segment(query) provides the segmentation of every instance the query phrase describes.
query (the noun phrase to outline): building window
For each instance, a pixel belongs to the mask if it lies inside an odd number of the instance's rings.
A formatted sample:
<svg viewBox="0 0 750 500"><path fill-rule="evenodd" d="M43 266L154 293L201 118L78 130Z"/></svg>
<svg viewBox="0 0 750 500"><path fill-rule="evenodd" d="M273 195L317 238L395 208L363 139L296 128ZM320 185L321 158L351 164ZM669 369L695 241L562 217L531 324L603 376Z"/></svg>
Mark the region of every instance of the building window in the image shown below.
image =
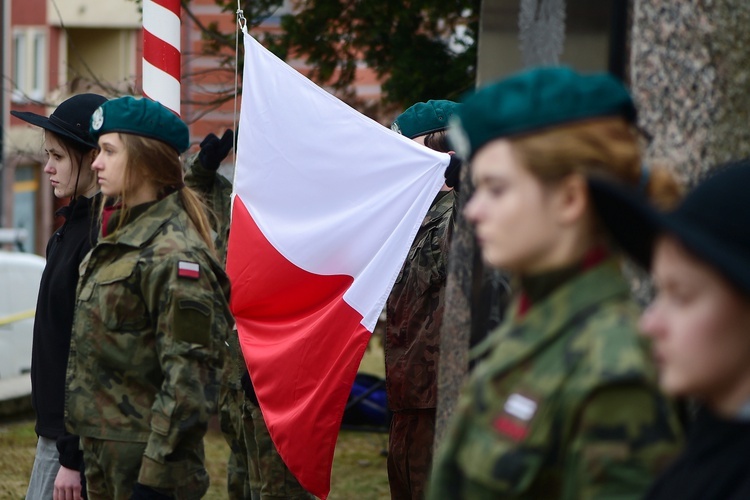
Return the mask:
<svg viewBox="0 0 750 500"><path fill-rule="evenodd" d="M14 85L12 96L14 102L25 102L30 100L43 101L45 94L47 59L47 38L45 32L37 29L16 30L14 37L13 81Z"/></svg>

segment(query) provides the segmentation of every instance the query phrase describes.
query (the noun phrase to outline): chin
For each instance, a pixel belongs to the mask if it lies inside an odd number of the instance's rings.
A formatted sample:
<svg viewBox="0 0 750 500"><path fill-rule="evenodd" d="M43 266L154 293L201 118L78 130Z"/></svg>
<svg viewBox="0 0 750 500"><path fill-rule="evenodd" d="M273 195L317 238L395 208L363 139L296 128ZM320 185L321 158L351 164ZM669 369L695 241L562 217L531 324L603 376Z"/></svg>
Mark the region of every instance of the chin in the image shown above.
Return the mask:
<svg viewBox="0 0 750 500"><path fill-rule="evenodd" d="M659 378L659 385L662 391L668 396L673 398L691 396L692 392L689 385L680 380L676 379L673 375L672 377L662 374Z"/></svg>
<svg viewBox="0 0 750 500"><path fill-rule="evenodd" d="M498 269L508 271L512 271L517 270L515 264L514 266L514 261L508 259L502 258L502 256L495 254L489 254L486 252L482 252L482 257L485 264L486 265L494 269Z"/></svg>

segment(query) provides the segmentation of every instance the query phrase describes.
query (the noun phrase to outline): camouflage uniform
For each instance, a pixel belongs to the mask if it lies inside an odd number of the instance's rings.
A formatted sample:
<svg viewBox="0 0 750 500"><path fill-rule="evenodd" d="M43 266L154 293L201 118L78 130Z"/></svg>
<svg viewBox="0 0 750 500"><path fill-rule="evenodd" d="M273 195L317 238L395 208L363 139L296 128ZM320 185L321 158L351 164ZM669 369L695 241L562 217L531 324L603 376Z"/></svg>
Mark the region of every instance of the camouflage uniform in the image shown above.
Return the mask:
<svg viewBox="0 0 750 500"><path fill-rule="evenodd" d="M259 489L253 489L253 500L258 499L268 500L275 499L300 500L308 500L316 498L303 488L282 460L272 440L260 409L258 405L246 398L243 413L245 420L245 436L247 449L250 454L250 478L257 477L259 481Z"/></svg>
<svg viewBox="0 0 750 500"><path fill-rule="evenodd" d="M455 416L436 458L428 498L515 498L576 499L593 498L640 499L655 476L678 453L681 443L681 429L671 406L657 390L647 348L635 330L639 312L630 299L629 287L612 258L566 281L522 317L512 315L472 354L488 356L477 366L462 393Z"/></svg>
<svg viewBox="0 0 750 500"><path fill-rule="evenodd" d="M222 380L219 415L222 432L230 448L227 474L229 499L309 499L314 497L305 491L283 462L272 441L259 407L247 397L239 381L246 369L236 330L230 333L227 345L227 358ZM225 260L230 223L230 207L232 184L216 171L204 168L196 155L187 162L188 170L185 179L187 185L199 192L212 212L211 225L218 230L215 243L219 255Z"/></svg>
<svg viewBox="0 0 750 500"><path fill-rule="evenodd" d="M245 444L243 410L245 395L240 383L240 379L245 369L245 363L240 348L236 330L230 330L228 334L225 365L222 375L219 402L219 422L222 433L230 449L230 453L227 465L227 491L229 500L239 500L252 498L251 490L257 490L260 486L258 478L251 478L249 474L248 450ZM203 168L196 153L186 161L187 170L185 178L186 185L200 194L209 211L209 220L213 229L215 247L220 260L225 264L230 222L230 212L232 185L227 179L214 170Z"/></svg>
<svg viewBox="0 0 750 500"><path fill-rule="evenodd" d="M431 467L437 400L437 383L439 348L439 335L443 312L446 277L446 265L453 218L455 196L452 191L439 193L423 221L387 302L387 322L384 346L388 405L393 414L389 437L388 472L391 495L394 499L422 498Z"/></svg>
<svg viewBox="0 0 750 500"><path fill-rule="evenodd" d="M219 379L228 327L233 322L228 308L229 282L221 266L205 245L190 221L176 192L158 201L134 207L129 221L116 233L100 236L98 244L81 263L72 341L68 367L65 415L69 430L81 436L90 498L129 499L134 480L161 491L170 492L177 498L201 498L209 485L203 461L203 439L210 414L216 412ZM107 228L114 227L119 213L115 212Z"/></svg>

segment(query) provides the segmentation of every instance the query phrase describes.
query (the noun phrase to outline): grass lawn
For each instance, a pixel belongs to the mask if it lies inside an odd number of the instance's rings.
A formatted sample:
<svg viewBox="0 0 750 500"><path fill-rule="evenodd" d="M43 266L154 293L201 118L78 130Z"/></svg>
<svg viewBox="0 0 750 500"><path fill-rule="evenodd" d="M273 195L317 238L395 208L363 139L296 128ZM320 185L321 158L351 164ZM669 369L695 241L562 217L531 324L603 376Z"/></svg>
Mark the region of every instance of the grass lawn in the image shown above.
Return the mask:
<svg viewBox="0 0 750 500"><path fill-rule="evenodd" d="M387 448L387 434L342 431L337 442L332 474L331 500L358 499L366 500L389 499L389 494L386 469L386 458L381 452ZM6 423L0 422L0 499L23 499L25 494L34 457L36 438L33 427L33 419ZM206 454L211 483L206 499L226 499L226 464L228 453L228 448L219 432L211 429L206 437Z"/></svg>
<svg viewBox="0 0 750 500"><path fill-rule="evenodd" d="M332 500L384 500L390 498L386 467L387 433L341 431L336 445L331 481L331 491L328 498ZM0 421L0 500L12 499L19 500L24 498L34 458L36 439L32 415L15 421ZM226 466L229 449L218 429L218 425L211 425L205 440L207 466L211 481L211 485L205 499L226 499ZM381 335L373 335L360 366L360 371L384 377L384 361Z"/></svg>
<svg viewBox="0 0 750 500"><path fill-rule="evenodd" d="M390 498L387 477L385 452L387 448L387 434L349 431L342 431L337 442L332 472L330 500L377 500ZM24 499L33 462L36 444L36 436L34 432L33 415L24 419L7 422L0 421L0 500L10 499L17 500ZM205 499L226 499L226 466L229 449L218 429L218 425L212 425L205 439L207 465L211 480L211 485ZM384 367L382 341L376 334L371 341L359 370L383 377Z"/></svg>

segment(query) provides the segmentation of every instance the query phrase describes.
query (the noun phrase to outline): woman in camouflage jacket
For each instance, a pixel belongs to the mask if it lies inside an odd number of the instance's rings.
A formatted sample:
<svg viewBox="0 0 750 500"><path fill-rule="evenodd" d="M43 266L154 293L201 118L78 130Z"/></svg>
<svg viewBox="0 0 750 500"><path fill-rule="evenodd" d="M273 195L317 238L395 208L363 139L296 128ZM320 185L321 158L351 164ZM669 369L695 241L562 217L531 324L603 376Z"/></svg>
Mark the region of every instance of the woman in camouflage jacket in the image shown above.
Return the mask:
<svg viewBox="0 0 750 500"><path fill-rule="evenodd" d="M484 260L491 266L513 272L519 291L502 325L471 353L480 360L462 394L445 441L436 456L429 498L527 498L532 499L639 498L659 471L679 450L682 435L675 414L658 390L649 355L637 332L638 309L631 299L617 259L601 231L588 197L587 175L608 175L637 186L642 173L638 146L632 124L635 113L631 99L620 83L606 75L583 76L565 68L544 68L519 74L479 91L458 110L458 122L448 131L459 155L470 160L475 190L463 213L474 226ZM663 175L653 175L649 188L676 196L676 185Z"/></svg>
<svg viewBox="0 0 750 500"><path fill-rule="evenodd" d="M164 498L200 498L206 493L209 479L204 464L203 439L210 414L216 409L225 338L232 321L228 306L229 282L214 254L208 223L200 201L183 183L179 154L189 147L188 126L163 106L150 100L125 97L105 102L92 116L91 129L102 150L92 165L108 205L103 209L100 239L81 264L72 343L67 377L66 414L68 428L81 436L89 499Z"/></svg>

